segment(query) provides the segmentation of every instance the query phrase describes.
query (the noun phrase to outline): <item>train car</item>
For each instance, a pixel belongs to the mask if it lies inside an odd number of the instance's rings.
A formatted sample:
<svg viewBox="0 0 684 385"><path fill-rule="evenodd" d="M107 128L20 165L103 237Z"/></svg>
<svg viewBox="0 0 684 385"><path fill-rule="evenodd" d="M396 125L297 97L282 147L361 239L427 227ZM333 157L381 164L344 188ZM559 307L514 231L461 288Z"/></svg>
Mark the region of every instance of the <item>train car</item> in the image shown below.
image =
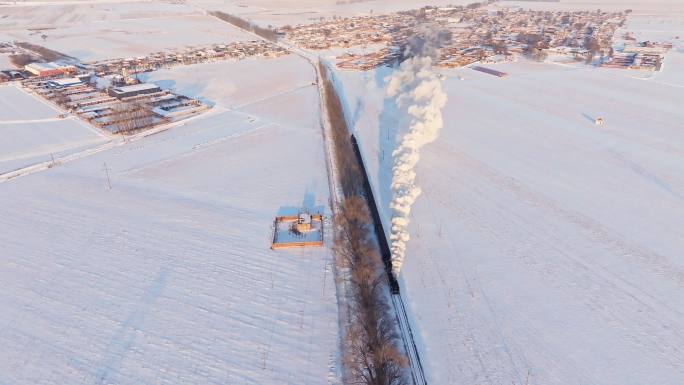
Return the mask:
<svg viewBox="0 0 684 385"><path fill-rule="evenodd" d="M391 254L390 249L375 200L361 152L356 139L352 133L351 139L356 157L362 171L364 192L370 209L374 224L374 229L377 236L378 242L388 281L392 294L399 294L399 286L397 281L392 272Z"/></svg>

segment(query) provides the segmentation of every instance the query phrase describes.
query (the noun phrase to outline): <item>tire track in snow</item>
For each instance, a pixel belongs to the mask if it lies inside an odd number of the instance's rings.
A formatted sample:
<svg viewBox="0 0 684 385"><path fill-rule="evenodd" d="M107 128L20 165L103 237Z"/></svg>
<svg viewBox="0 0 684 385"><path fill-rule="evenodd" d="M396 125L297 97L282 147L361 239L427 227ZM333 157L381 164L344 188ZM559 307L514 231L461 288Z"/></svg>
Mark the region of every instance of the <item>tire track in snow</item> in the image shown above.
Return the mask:
<svg viewBox="0 0 684 385"><path fill-rule="evenodd" d="M512 342L505 335L499 321L500 317L496 313L480 282L479 278L475 269L465 265L463 259L454 254L451 260L455 263L444 266L434 257L439 252L431 250L430 244L425 252L416 253L430 262L434 267L433 271L437 274L441 283L440 287L447 303L450 303L452 294L449 289L453 286L444 276L444 271L451 278L451 266L458 266L458 274L463 280L473 303L482 298L485 306L486 316L479 312L470 311L458 312L457 315L464 315L469 319L448 317L450 327L454 330L461 330L466 328L467 339L462 343L471 342L474 346L473 352L478 362L481 370L478 374L484 376L485 384L502 384L505 380L502 373L511 372L516 379L518 384L523 384L520 367L512 350L520 351L518 346L511 347ZM429 206L432 219L431 223L438 223L436 212L434 205L435 195L429 190L425 190L426 197L425 202ZM453 237L447 237L446 242L449 246L449 250L454 251L459 250ZM474 333L483 333L482 327L487 324L487 319L494 326L479 338ZM440 222L440 227L444 228L446 234L456 234L447 223ZM502 354L498 357L491 357L496 354L492 346L501 348ZM460 370L463 375L471 368L467 365ZM456 304L456 306L466 306L466 304ZM462 325L470 325L471 327L465 327ZM480 379L472 379L476 382ZM452 353L456 352L452 348Z"/></svg>
<svg viewBox="0 0 684 385"><path fill-rule="evenodd" d="M170 271L166 268L162 268L157 275L152 284L147 290L144 296L138 303L134 310L122 324L120 328L112 338L106 350L103 360L98 366L99 368L97 376L99 380L98 384L110 384L109 378L117 373L119 368L126 355L135 340L137 332L142 329L146 316L151 312L151 307L154 303L161 295L167 284Z"/></svg>
<svg viewBox="0 0 684 385"><path fill-rule="evenodd" d="M470 188L473 195L471 199L484 201L486 206L499 207L496 211L500 219L496 224L488 224L482 221L473 209L457 202L452 206L458 218L472 224L477 224L474 228L486 233L500 243L512 245L506 253L522 261L545 280L554 285L577 285L577 281L585 283L590 294L581 300L592 308L592 314L601 314L605 325L621 324L619 330L638 330L639 334L627 336L628 340L658 355L674 369L684 366L684 353L678 342L684 341L684 335L680 332L682 313L598 263L588 264L580 259L587 253L553 232L527 228L528 220L520 216L491 195L491 190L481 190L475 182ZM511 195L515 199L527 203L526 209L550 211L553 218L559 218L572 225L591 240L600 243L615 255L622 258L631 257L624 253L639 249L628 244L622 239L613 240L613 235L592 220L558 207L538 194L534 194L510 178L504 178L492 169L464 154L452 154L459 163L488 183ZM440 174L452 183L456 183L455 177L446 170L440 170ZM526 249L553 251L544 257ZM547 258L554 254L563 259L551 261ZM520 246L520 239L527 240ZM515 235L522 232L525 236ZM640 263L644 259L635 259ZM625 320L625 314L631 315Z"/></svg>
<svg viewBox="0 0 684 385"><path fill-rule="evenodd" d="M550 200L525 188L519 182L512 178L503 176L492 168L462 153L446 150L462 164L476 171L481 176L494 185L512 194L520 201L549 212L555 216L577 226L590 239L614 251L623 258L636 262L652 272L684 288L684 272L671 263L668 258L655 252L631 243L621 236L611 232L599 223L588 217L578 212L560 207ZM446 174L450 178L454 178Z"/></svg>

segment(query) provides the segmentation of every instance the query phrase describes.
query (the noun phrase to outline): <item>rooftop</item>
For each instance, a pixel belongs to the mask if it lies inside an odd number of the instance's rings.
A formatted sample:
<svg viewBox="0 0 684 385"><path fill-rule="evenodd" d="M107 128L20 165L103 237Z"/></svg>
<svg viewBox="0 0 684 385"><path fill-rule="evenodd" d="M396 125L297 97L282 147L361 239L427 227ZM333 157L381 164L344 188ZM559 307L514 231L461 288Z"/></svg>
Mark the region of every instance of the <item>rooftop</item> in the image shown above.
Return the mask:
<svg viewBox="0 0 684 385"><path fill-rule="evenodd" d="M153 83L142 83L138 84L126 86L123 86L114 88L114 91L118 93L134 92L139 91L151 90L155 89L159 89L159 87Z"/></svg>
<svg viewBox="0 0 684 385"><path fill-rule="evenodd" d="M33 62L35 63L26 64L25 68L29 69L27 68L33 69L39 71L52 70L60 68L56 65L52 63Z"/></svg>
<svg viewBox="0 0 684 385"><path fill-rule="evenodd" d="M51 81L47 82L54 85L63 86L78 84L82 83L82 82L79 78L75 77L70 77L72 78L68 78L49 80Z"/></svg>

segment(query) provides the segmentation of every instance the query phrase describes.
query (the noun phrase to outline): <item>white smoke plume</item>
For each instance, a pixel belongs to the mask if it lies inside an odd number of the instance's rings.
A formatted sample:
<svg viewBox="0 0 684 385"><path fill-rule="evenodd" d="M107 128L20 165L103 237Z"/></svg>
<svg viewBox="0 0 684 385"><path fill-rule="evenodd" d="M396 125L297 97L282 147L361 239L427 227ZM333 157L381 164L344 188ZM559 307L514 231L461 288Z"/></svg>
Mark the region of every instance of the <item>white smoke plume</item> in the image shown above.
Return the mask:
<svg viewBox="0 0 684 385"><path fill-rule="evenodd" d="M389 97L396 97L396 104L401 109L405 108L411 117L408 132L402 137L398 146L393 152L393 161L391 189L393 195L390 205L392 212L390 240L392 257L392 268L394 275L398 277L406 251L406 245L410 237L408 232L409 218L412 206L421 193L420 187L416 185L415 167L419 160L421 148L436 139L443 125L442 110L448 98L442 87L441 79L432 68L432 57L420 54L404 61L396 71L386 79L387 85L385 94Z"/></svg>

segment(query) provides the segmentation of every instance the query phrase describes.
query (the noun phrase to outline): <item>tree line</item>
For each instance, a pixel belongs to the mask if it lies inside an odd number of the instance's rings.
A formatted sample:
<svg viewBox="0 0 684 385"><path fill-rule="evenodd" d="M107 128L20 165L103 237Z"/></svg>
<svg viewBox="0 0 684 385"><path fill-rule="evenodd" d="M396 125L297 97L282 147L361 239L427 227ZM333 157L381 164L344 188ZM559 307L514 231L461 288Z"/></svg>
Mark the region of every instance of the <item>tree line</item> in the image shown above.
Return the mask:
<svg viewBox="0 0 684 385"><path fill-rule="evenodd" d="M237 16L229 14L219 11L211 11L210 14L239 28L250 31L265 39L273 42L277 41L278 36L275 30L271 28L265 28L257 25L247 20L241 18Z"/></svg>
<svg viewBox="0 0 684 385"><path fill-rule="evenodd" d="M407 358L399 346L398 326L390 308L388 286L383 263L372 230L372 221L367 200L364 195L362 173L354 152L349 130L341 102L325 65L319 62L325 105L332 130L330 139L334 145L334 154L344 198L335 217L336 230L334 244L337 265L342 269L349 271L349 312L350 322L344 332L343 345L343 360L346 382L352 384L381 385L408 385L406 377Z"/></svg>

